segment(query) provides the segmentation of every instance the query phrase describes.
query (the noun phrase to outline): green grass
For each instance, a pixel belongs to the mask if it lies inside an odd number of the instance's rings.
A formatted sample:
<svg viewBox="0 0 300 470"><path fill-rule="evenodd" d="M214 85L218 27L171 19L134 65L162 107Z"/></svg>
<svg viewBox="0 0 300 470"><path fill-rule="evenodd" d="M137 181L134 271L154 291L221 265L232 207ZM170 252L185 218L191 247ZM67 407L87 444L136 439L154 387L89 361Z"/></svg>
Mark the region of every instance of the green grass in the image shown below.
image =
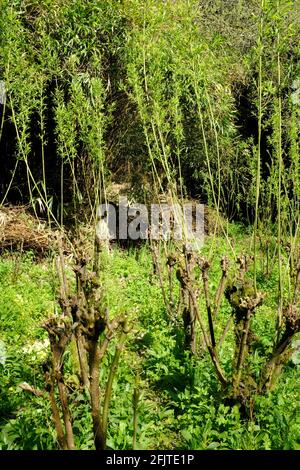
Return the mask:
<svg viewBox="0 0 300 470"><path fill-rule="evenodd" d="M127 313L133 328L121 358L116 380L113 385L109 422L108 447L115 449L132 449L133 421L132 397L137 375L141 395L139 405L137 447L143 449L296 449L300 447L299 387L300 369L290 362L286 365L277 386L273 392L255 399L255 419L246 422L241 415L238 407L225 403L208 356L191 361L182 349L183 335L180 323L176 326L169 324L158 280L152 273L152 260L147 246L139 250L121 251L115 247L110 256L103 258L101 276L105 301L111 316L122 312ZM57 449L48 401L28 394L19 388L18 384L25 381L39 388L43 388L42 365L47 355L46 335L41 326L43 319L53 313L56 280L51 259L37 263L28 255L21 258L3 257L0 262L0 338L7 348L7 362L0 366L0 448L5 449ZM276 272L268 279L260 278L259 288L267 292L266 300L255 316L254 327L262 342L263 354L270 349L276 311L275 280ZM83 449L93 448L89 411L86 397L74 387L74 377L67 373L67 379L73 391L71 395L76 447ZM219 237L214 242L210 282L212 292L216 289L220 274L219 267L220 256L228 252L225 238ZM238 228L231 228L236 252L245 252L251 240ZM230 371L233 340L233 333L226 338L221 354L221 360L226 371ZM219 335L231 311L228 303L223 301L216 330ZM113 352L112 347L101 372L101 379L106 375ZM251 358L251 367L258 370L261 360L259 354ZM212 241L208 238L202 252L208 255ZM66 362L68 371L71 358L67 352Z"/></svg>

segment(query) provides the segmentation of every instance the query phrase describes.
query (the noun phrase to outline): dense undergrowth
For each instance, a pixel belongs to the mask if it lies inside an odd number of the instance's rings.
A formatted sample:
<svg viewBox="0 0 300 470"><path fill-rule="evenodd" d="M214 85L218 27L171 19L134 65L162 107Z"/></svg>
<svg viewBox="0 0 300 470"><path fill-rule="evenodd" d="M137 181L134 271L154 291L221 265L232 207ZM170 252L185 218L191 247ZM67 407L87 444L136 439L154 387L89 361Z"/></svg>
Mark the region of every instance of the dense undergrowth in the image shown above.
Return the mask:
<svg viewBox="0 0 300 470"><path fill-rule="evenodd" d="M112 253L104 258L101 276L105 293L105 302L113 317L121 308L127 312L134 327L122 356L113 388L109 417L108 449L131 449L133 444L133 394L138 393L138 419L136 449L300 449L299 382L299 361L296 356L287 363L275 389L263 396L253 396L253 413L251 419L245 417L238 404L226 403L208 357L202 353L191 360L183 348L184 335L180 317L177 324L170 324L164 304L158 279L152 272L152 259L148 247L126 251L114 247ZM57 445L48 401L24 391L19 385L25 382L39 389L44 387L43 366L49 353L47 334L40 326L56 307L55 293L58 286L51 258L37 264L29 253L20 257L12 254L2 258L0 267L1 295L0 305L1 343L6 351L1 360L1 449L56 449ZM69 349L66 353L66 380L70 393L76 447L82 449L94 448L88 404L83 389L78 389L78 379L70 369L71 353ZM276 305L274 291L275 273L259 278L259 288L267 293L267 300L256 314L254 328L260 339L261 349L268 350L272 343ZM200 254L207 255L214 242L214 261L211 269L216 275L220 258L226 249L226 240L219 237L213 240L208 239ZM219 358L227 372L232 368L231 355L234 346L232 332L226 339ZM250 239L238 228L234 228L232 239L237 253L242 253ZM230 314L230 305L224 300L221 306L217 334L222 330ZM251 358L251 367L258 370L264 353L258 349ZM102 373L107 374L113 351L108 354ZM211 280L211 289L216 290L216 281Z"/></svg>
<svg viewBox="0 0 300 470"><path fill-rule="evenodd" d="M300 449L299 392L300 198L300 0L205 0L3 0L0 4L0 385L0 444L3 449L158 449ZM180 203L189 200L206 203L205 213L213 215L204 246L191 254L184 243L150 243L124 250L116 243L109 255L94 226L99 222L98 204L112 200L113 196L127 195L131 209L133 203ZM28 224L22 207L9 217L9 204L26 204L32 215ZM83 232L93 234L93 240L82 240ZM40 234L45 243L39 248Z"/></svg>

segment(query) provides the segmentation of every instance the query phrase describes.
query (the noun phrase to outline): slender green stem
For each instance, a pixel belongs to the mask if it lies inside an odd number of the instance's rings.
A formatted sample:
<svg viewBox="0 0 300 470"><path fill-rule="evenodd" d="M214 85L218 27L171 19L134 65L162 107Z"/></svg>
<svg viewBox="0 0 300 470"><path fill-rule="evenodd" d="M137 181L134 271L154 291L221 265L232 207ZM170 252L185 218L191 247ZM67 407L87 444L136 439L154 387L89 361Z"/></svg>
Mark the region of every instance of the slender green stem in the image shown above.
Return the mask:
<svg viewBox="0 0 300 470"><path fill-rule="evenodd" d="M256 195L255 210L254 231L253 235L254 239L254 287L256 293L257 291L257 238L259 215L260 186L261 176L261 150L262 128L263 107L262 100L262 77L263 55L263 42L264 20L264 12L265 0L261 0L261 13L260 26L258 40L258 47L257 47L259 55L258 72L258 131L257 154L256 183Z"/></svg>
<svg viewBox="0 0 300 470"><path fill-rule="evenodd" d="M278 234L277 238L278 250L278 260L279 282L279 293L278 316L278 328L280 328L282 321L282 313L283 291L282 255L281 243L282 231L282 209L281 205L282 197L282 172L283 168L282 153L282 108L281 85L281 67L280 44L280 40L281 40L279 27L278 26L277 35L277 75L278 97L278 127L277 131L278 135L277 151L278 165L278 203L277 201L278 219L277 223L278 225ZM277 10L279 13L279 0L277 2Z"/></svg>
<svg viewBox="0 0 300 470"><path fill-rule="evenodd" d="M116 349L115 353L110 369L106 387L103 408L102 419L103 427L104 441L104 445L106 446L108 419L109 406L112 390L113 381L117 371L119 361L121 354L126 338L127 333L125 325L124 327L119 340L117 346L116 344Z"/></svg>

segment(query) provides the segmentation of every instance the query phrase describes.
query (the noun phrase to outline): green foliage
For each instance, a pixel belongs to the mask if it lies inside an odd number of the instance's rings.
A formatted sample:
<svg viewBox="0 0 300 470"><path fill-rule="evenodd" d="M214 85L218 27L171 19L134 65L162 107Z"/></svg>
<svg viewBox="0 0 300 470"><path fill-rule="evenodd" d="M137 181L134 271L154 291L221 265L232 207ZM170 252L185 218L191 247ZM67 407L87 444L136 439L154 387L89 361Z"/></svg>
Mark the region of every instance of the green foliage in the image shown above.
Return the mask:
<svg viewBox="0 0 300 470"><path fill-rule="evenodd" d="M283 307L293 301L295 280L299 258L300 196L299 149L299 63L300 10L298 0L243 0L239 1L163 0L3 0L0 4L0 81L5 83L6 99L0 110L0 163L6 176L0 182L1 202L9 201L13 191L18 192L17 201L28 202L52 223L62 226L65 222L92 221L98 202L107 199L107 183L129 181L136 197L153 201L163 194L176 202L178 197L193 196L214 206L223 236L209 236L201 253L211 261L210 292L216 293L219 279L219 260L226 252L231 261L230 276L234 277L236 256L242 253L254 254L254 267L248 272L254 287L267 293L264 304L257 309L252 325L258 337L247 361L247 372L258 381L262 363L273 354L275 325L282 326ZM151 257L146 246L137 252L116 250L101 260L104 301L112 315L127 311L137 339L129 341L113 385L108 444L113 449L131 449L134 434L132 399L138 375L140 392L137 421L137 448L244 449L299 449L299 364L292 360L284 366L278 386L267 395L253 398L251 419L246 419L242 408L225 402L207 356L191 360L183 350L182 320L170 325L158 280L152 273ZM30 253L25 257L9 257L0 260L0 445L2 449L57 449L49 403L41 397L30 395L19 387L22 381L43 389L43 366L48 350L45 333L39 326L53 311L57 283L50 260L36 265ZM93 448L88 404L72 373L72 355L69 349L66 353L66 372L72 405L76 446L81 449ZM226 374L231 375L234 334L230 330L220 352L220 362ZM219 338L231 312L228 302L223 298L215 331ZM219 221L219 212L248 223L248 227ZM102 373L107 376L114 349L109 352ZM199 308L205 310L205 301L200 297ZM177 284L173 295L178 299L179 289Z"/></svg>
<svg viewBox="0 0 300 470"><path fill-rule="evenodd" d="M277 387L268 395L254 398L252 419L246 419L240 407L224 400L208 357L191 359L183 352L182 345L184 340L181 325L169 325L158 280L152 274L152 262L148 248L144 247L139 252L114 249L109 257L103 255L101 277L105 301L113 316L120 311L120 306L127 311L135 329L121 358L117 376L113 384L109 420L108 447L114 449L131 449L133 436L133 395L137 373L139 377L139 392L137 430L137 449L296 449L299 445L299 393L297 385L300 367L291 362L286 366ZM53 278L51 262L35 265L29 256L21 259L3 259L0 264L2 290L0 298L1 338L8 355L4 364L0 364L1 398L1 449L57 449L49 401L25 392L18 386L25 382L41 390L44 386L42 366L47 356L49 347L40 324L54 309L53 299L57 280ZM248 366L253 376L259 372L263 360L272 348L272 338L275 326L274 317L276 275L268 279L258 277L259 287L270 294L253 319L253 328L259 338L259 347L249 360ZM93 449L89 408L84 392L77 387L76 377L72 374L72 354L68 350L65 357L66 377L69 390L76 446L80 449ZM202 250L204 256L209 251L211 242L215 244L215 254L211 269L212 288L216 290L219 258L226 246L226 238L210 239ZM234 338L229 334L219 355L226 373L230 373ZM230 231L236 243L237 252L242 252L249 243L238 227L231 227ZM221 333L230 313L230 308L226 301L222 303L216 335ZM108 372L115 349L112 345L102 371L101 382Z"/></svg>
<svg viewBox="0 0 300 470"><path fill-rule="evenodd" d="M252 1L226 2L127 0L115 2L110 0L82 1L25 1L19 2L1 2L1 22L0 79L5 81L7 96L1 129L5 131L11 119L15 130L15 148L12 156L25 174L19 189L28 194L32 205L38 199L50 216L63 223L65 211L83 215L94 213L94 201L106 198L105 187L110 177L110 170L125 169L125 179L152 181L150 192L194 193L232 217L241 217L253 221L259 205L259 219L271 220L281 206L282 225L291 229L298 221L288 215L298 210L299 162L298 122L297 85L299 78L299 26L297 1ZM57 175L50 175L54 162ZM35 120L37 127L33 136L32 127ZM247 15L249 7L253 14Z"/></svg>

